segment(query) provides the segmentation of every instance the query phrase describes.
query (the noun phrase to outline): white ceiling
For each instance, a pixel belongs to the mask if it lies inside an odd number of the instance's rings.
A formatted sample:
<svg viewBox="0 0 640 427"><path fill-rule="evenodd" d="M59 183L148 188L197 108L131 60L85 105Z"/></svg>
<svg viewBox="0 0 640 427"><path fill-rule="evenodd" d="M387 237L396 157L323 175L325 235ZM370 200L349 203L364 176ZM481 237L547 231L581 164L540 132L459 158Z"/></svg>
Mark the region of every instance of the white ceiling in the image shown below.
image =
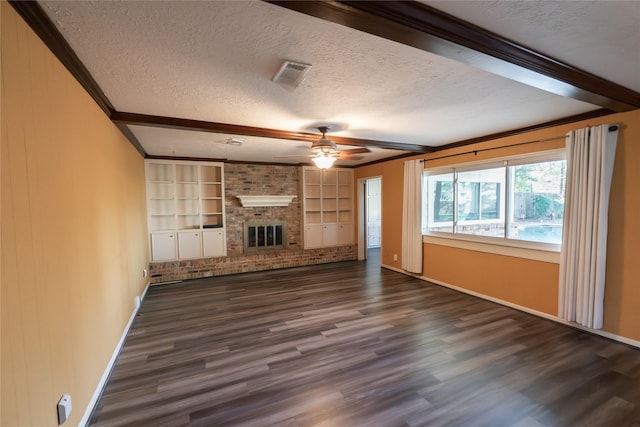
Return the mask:
<svg viewBox="0 0 640 427"><path fill-rule="evenodd" d="M310 133L317 124L331 124L339 136L436 146L561 118L601 108L595 105L551 93L414 48L264 2L254 1L87 1L83 2L45 1L40 3L84 64L117 111ZM469 1L425 3L628 88L640 92L640 2ZM307 162L307 157L276 157L294 154L306 155L311 143L139 126L129 126L148 154L184 157L200 157L258 162ZM305 80L295 89L271 81L284 59L313 64ZM356 165L404 153L397 150L372 149L359 160L338 160L341 165ZM245 143L241 147L224 144L229 137L241 138Z"/></svg>

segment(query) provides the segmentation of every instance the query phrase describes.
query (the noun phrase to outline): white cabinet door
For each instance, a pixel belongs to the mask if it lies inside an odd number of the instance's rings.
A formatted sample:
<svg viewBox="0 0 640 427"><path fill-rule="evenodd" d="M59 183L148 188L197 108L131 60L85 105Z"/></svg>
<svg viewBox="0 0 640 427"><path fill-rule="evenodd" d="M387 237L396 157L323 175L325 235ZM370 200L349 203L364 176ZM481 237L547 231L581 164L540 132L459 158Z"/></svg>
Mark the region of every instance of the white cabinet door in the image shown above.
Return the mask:
<svg viewBox="0 0 640 427"><path fill-rule="evenodd" d="M182 231L178 232L178 258L183 259L200 258L202 255L202 249L201 234L200 230L195 230L191 231Z"/></svg>
<svg viewBox="0 0 640 427"><path fill-rule="evenodd" d="M323 226L320 224L315 224L313 225L306 225L304 229L304 248L315 248L323 246Z"/></svg>
<svg viewBox="0 0 640 427"><path fill-rule="evenodd" d="M322 232L322 240L323 246L334 246L338 245L338 224L324 224Z"/></svg>
<svg viewBox="0 0 640 427"><path fill-rule="evenodd" d="M203 230L203 247L204 257L219 257L226 256L226 237L224 229L220 228L221 229L209 230Z"/></svg>
<svg viewBox="0 0 640 427"><path fill-rule="evenodd" d="M176 249L176 242L175 233L171 232L171 233L151 233L151 239L152 261L161 261L174 260L177 258Z"/></svg>
<svg viewBox="0 0 640 427"><path fill-rule="evenodd" d="M350 223L344 223L339 225L338 232L338 245L344 245L353 244L354 242L353 229L353 225Z"/></svg>

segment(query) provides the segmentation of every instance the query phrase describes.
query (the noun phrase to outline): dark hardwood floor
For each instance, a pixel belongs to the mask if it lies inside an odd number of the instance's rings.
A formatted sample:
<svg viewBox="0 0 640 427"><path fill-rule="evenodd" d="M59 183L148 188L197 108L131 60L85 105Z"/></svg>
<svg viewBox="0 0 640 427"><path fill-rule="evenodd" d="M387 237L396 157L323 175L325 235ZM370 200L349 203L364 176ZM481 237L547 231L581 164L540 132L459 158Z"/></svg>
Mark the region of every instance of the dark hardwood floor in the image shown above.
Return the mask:
<svg viewBox="0 0 640 427"><path fill-rule="evenodd" d="M356 261L258 273L227 276L152 287L145 298L91 422L91 426L518 426L640 426L640 350L384 269L372 258L368 262Z"/></svg>

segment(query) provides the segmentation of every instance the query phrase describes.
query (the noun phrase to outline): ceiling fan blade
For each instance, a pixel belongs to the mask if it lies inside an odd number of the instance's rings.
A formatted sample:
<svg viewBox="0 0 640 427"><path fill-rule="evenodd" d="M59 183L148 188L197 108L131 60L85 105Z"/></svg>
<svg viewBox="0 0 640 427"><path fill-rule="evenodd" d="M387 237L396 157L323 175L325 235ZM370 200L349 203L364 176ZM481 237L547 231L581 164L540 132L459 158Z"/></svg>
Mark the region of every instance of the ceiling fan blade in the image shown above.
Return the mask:
<svg viewBox="0 0 640 427"><path fill-rule="evenodd" d="M312 155L296 154L298 155L285 155L273 156L273 158L296 158L294 157L304 158L315 157Z"/></svg>
<svg viewBox="0 0 640 427"><path fill-rule="evenodd" d="M365 158L362 156L353 155L347 154L343 154L341 151L336 159L343 160L361 160Z"/></svg>
<svg viewBox="0 0 640 427"><path fill-rule="evenodd" d="M353 154L369 153L370 151L369 149L365 147L361 147L361 148L350 149L340 150L339 151L341 154L344 153L348 155Z"/></svg>

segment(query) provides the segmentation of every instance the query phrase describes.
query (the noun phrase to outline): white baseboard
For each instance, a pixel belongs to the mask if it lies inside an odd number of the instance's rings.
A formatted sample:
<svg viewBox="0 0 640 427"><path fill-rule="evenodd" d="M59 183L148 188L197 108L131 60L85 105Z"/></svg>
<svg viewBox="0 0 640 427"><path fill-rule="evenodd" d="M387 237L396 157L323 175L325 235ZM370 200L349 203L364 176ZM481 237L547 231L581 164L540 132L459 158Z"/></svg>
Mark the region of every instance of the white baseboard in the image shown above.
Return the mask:
<svg viewBox="0 0 640 427"><path fill-rule="evenodd" d="M608 332L602 330L598 330L586 327L574 322L570 322L556 316L519 305L503 300L489 296L434 279L429 278L421 275L413 274L398 268L382 264L382 267L432 283L461 292L515 309L562 324L607 338L613 340L635 347L640 348L640 341L635 340Z"/></svg>
<svg viewBox="0 0 640 427"><path fill-rule="evenodd" d="M134 305L134 309L127 324L124 329L122 334L107 365L83 416L78 425L83 427L87 426L94 409L100 397L123 345L130 328L138 312L139 306ZM148 281L140 297L140 301L143 301L150 285Z"/></svg>

